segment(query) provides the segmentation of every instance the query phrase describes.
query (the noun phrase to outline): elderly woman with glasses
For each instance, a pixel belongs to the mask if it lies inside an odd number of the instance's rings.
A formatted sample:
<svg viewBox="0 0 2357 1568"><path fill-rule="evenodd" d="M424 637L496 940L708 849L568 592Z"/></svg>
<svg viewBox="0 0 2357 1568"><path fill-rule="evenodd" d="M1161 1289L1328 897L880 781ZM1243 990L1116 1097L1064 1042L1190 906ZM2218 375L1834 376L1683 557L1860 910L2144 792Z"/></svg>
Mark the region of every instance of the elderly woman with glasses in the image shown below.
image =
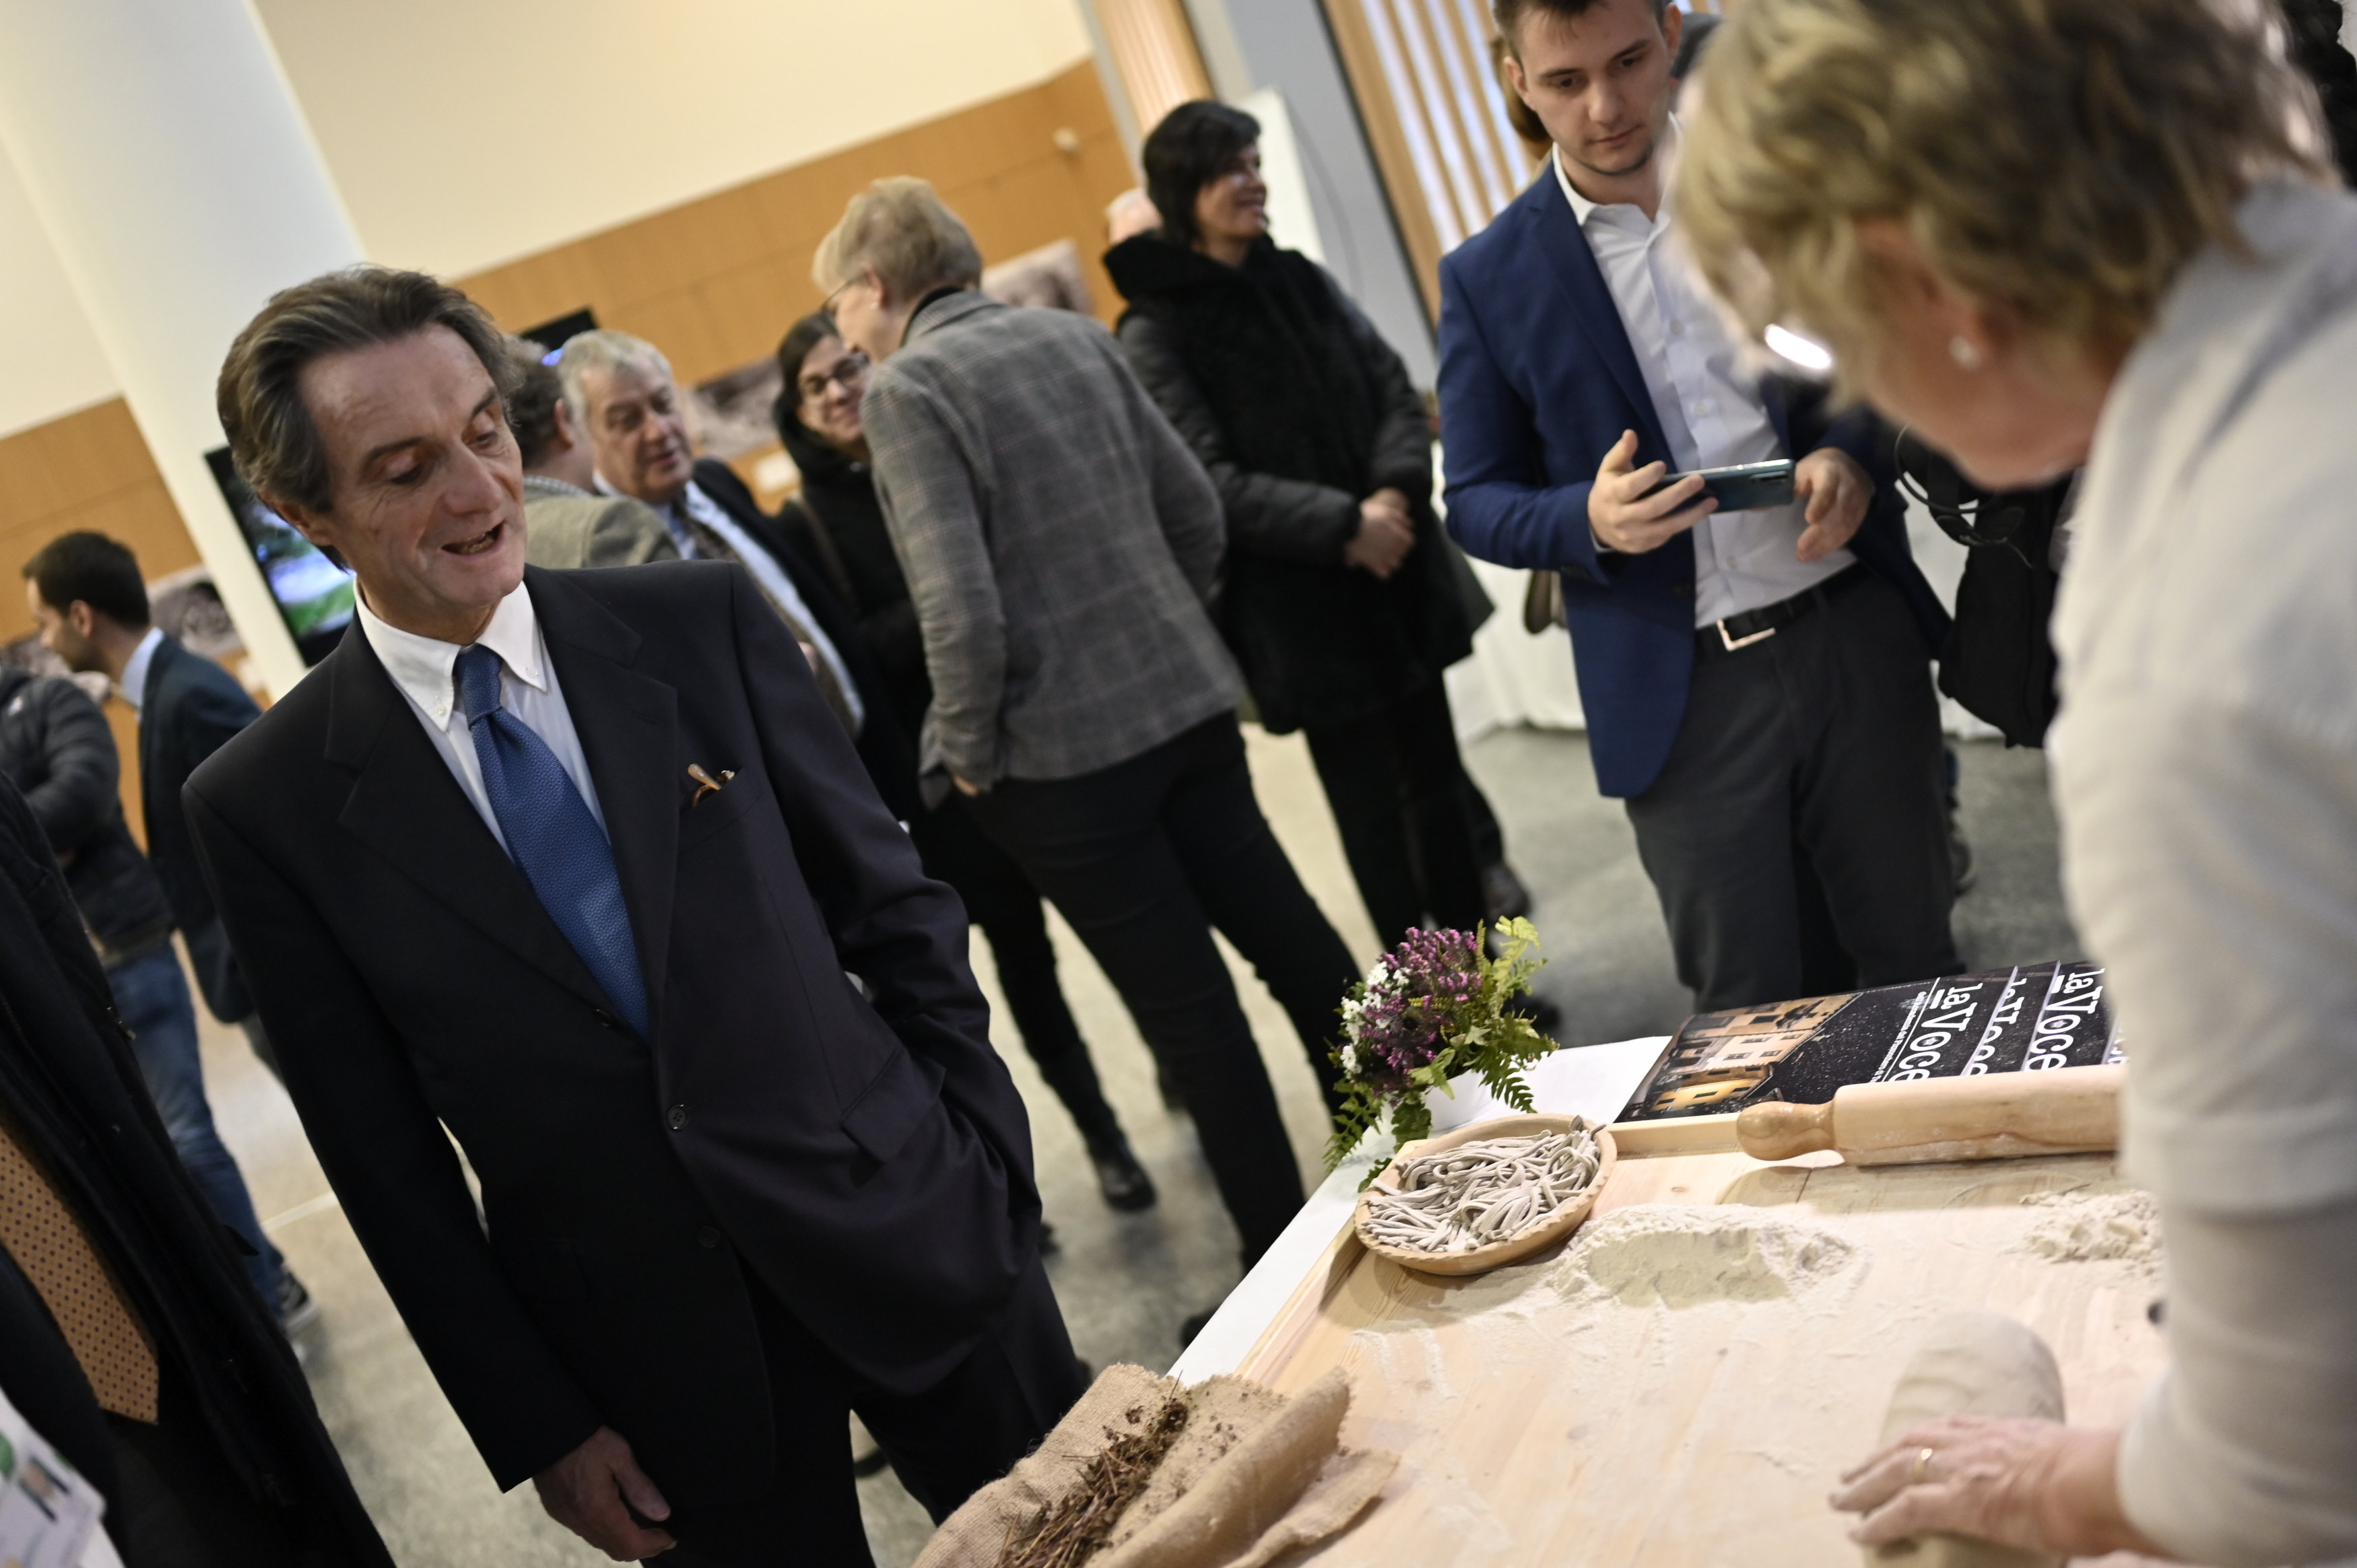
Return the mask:
<svg viewBox="0 0 2357 1568"><path fill-rule="evenodd" d="M771 411L781 440L802 476L799 505L810 550L856 618L862 640L883 674L886 698L907 734L919 735L932 695L916 611L877 495L862 409L872 364L866 352L845 342L831 316L820 311L790 328L777 351L784 387ZM952 795L920 811L909 824L928 872L954 887L990 944L1003 994L1027 1050L1080 1131L1105 1203L1123 1211L1152 1207L1157 1195L1102 1089L1088 1048L1062 993L1039 894L1010 857L980 831L963 798Z"/></svg>
<svg viewBox="0 0 2357 1568"><path fill-rule="evenodd" d="M1947 1531L2067 1556L2131 1549L2226 1566L2320 1562L2357 1554L2357 207L2325 162L2313 95L2280 56L2273 8L2167 0L1747 0L1714 39L1677 191L1678 216L1712 285L1755 332L1781 321L1830 345L1842 380L1993 489L2026 487L2086 465L2056 628L2065 700L2050 748L2069 900L2089 949L2107 964L2130 1046L2125 1169L2157 1196L2170 1252L2166 1323L2171 1361L2122 1431L1961 1417L1916 1430L1848 1476L1835 1504L1863 1513L1863 1542Z"/></svg>
<svg viewBox="0 0 2357 1568"><path fill-rule="evenodd" d="M884 515L910 585L933 693L921 744L930 785L966 795L973 813L1087 943L1178 1087L1250 1262L1267 1248L1301 1204L1299 1167L1213 929L1227 936L1284 1006L1322 1084L1340 1000L1357 973L1350 953L1303 886L1256 805L1235 713L1243 685L1206 608L1225 542L1220 501L1209 478L1132 375L1118 344L1094 322L1066 311L1003 307L974 291L980 256L964 227L922 180L881 180L856 197L813 263L845 338L877 361L861 409Z"/></svg>

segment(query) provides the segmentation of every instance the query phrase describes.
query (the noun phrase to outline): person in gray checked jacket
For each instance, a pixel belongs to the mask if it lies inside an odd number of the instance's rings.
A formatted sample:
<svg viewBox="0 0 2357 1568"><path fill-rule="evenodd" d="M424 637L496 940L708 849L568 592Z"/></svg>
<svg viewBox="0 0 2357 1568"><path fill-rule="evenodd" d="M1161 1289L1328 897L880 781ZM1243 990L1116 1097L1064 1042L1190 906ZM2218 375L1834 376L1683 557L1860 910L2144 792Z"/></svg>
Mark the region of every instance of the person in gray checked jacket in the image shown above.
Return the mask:
<svg viewBox="0 0 2357 1568"><path fill-rule="evenodd" d="M814 269L845 337L877 364L863 409L878 494L916 605L933 693L920 759L930 791L963 791L979 820L1084 940L1178 1083L1250 1262L1274 1240L1303 1200L1297 1160L1212 929L1228 936L1287 1011L1321 1087L1331 1084L1329 1036L1356 966L1260 814L1235 714L1243 683L1207 611L1225 543L1221 501L1207 474L1133 376L1117 341L1096 322L1067 311L1005 308L974 291L980 256L964 227L922 180L891 178L861 192L820 249Z"/></svg>

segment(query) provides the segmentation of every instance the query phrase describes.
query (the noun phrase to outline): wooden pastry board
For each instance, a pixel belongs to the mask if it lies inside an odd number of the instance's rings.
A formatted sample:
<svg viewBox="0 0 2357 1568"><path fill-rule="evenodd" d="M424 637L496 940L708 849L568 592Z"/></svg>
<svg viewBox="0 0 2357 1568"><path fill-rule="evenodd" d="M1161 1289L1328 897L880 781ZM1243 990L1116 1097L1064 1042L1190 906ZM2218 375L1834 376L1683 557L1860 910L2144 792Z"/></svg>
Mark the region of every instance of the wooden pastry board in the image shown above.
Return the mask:
<svg viewBox="0 0 2357 1568"><path fill-rule="evenodd" d="M1772 1166L1729 1151L1622 1159L1584 1230L1617 1209L1646 1203L1749 1206L1833 1232L1863 1252L1838 1280L1776 1300L1629 1304L1595 1298L1570 1322L1550 1276L1565 1250L1487 1275L1456 1281L1413 1273L1368 1254L1346 1228L1236 1369L1286 1392L1338 1365L1351 1373L1354 1400L1342 1441L1398 1451L1403 1466L1368 1516L1304 1561L1344 1565L1543 1564L1558 1568L1844 1568L1861 1560L1825 1499L1838 1474L1871 1451L1889 1393L1923 1326L1946 1311L1976 1306L2011 1315L2041 1333L2059 1357L2073 1422L2119 1423L2164 1356L2147 1310L2160 1290L2157 1273L2126 1262L2054 1262L2022 1247L2023 1233L2055 1211L2022 1204L2032 1193L2121 1189L2112 1157L2097 1155L1857 1169L1826 1153Z"/></svg>

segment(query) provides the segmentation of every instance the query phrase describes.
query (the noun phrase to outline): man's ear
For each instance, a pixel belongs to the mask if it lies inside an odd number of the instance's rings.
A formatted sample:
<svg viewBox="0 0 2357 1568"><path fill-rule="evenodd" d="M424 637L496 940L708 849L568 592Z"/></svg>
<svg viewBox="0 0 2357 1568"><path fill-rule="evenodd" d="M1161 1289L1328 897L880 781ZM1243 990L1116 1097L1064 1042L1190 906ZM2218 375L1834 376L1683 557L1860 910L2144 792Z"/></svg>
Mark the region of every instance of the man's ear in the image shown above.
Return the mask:
<svg viewBox="0 0 2357 1568"><path fill-rule="evenodd" d="M315 512L298 504L264 496L263 502L267 508L293 527L339 567L350 570L344 558L336 547L333 531L327 513Z"/></svg>
<svg viewBox="0 0 2357 1568"><path fill-rule="evenodd" d="M77 638L88 642L95 634L97 613L87 601L74 600L62 611L62 618L70 627Z"/></svg>
<svg viewBox="0 0 2357 1568"><path fill-rule="evenodd" d="M561 397L553 404L552 413L554 430L553 446L557 453L570 452L580 444L580 436L574 425L567 403Z"/></svg>
<svg viewBox="0 0 2357 1568"><path fill-rule="evenodd" d="M1684 29L1684 10L1678 5L1669 5L1663 6L1660 16L1662 29L1669 59L1674 65Z"/></svg>
<svg viewBox="0 0 2357 1568"><path fill-rule="evenodd" d="M1528 80L1522 62L1510 47L1503 58L1502 66L1509 85L1527 107L1531 106Z"/></svg>

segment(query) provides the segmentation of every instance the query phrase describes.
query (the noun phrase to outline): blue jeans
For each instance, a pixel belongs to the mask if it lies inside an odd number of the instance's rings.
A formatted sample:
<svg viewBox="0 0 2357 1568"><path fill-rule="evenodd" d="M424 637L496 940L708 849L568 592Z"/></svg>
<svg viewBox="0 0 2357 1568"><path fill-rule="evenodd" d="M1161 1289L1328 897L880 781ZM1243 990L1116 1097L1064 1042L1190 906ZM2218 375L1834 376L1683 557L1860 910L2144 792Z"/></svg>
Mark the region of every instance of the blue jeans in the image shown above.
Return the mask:
<svg viewBox="0 0 2357 1568"><path fill-rule="evenodd" d="M154 1104L181 1161L217 1218L253 1250L243 1261L254 1285L274 1317L278 1310L284 1262L264 1236L240 1170L216 1132L204 1089L198 1033L190 993L175 952L167 946L108 971L119 1016L132 1038L132 1049Z"/></svg>

